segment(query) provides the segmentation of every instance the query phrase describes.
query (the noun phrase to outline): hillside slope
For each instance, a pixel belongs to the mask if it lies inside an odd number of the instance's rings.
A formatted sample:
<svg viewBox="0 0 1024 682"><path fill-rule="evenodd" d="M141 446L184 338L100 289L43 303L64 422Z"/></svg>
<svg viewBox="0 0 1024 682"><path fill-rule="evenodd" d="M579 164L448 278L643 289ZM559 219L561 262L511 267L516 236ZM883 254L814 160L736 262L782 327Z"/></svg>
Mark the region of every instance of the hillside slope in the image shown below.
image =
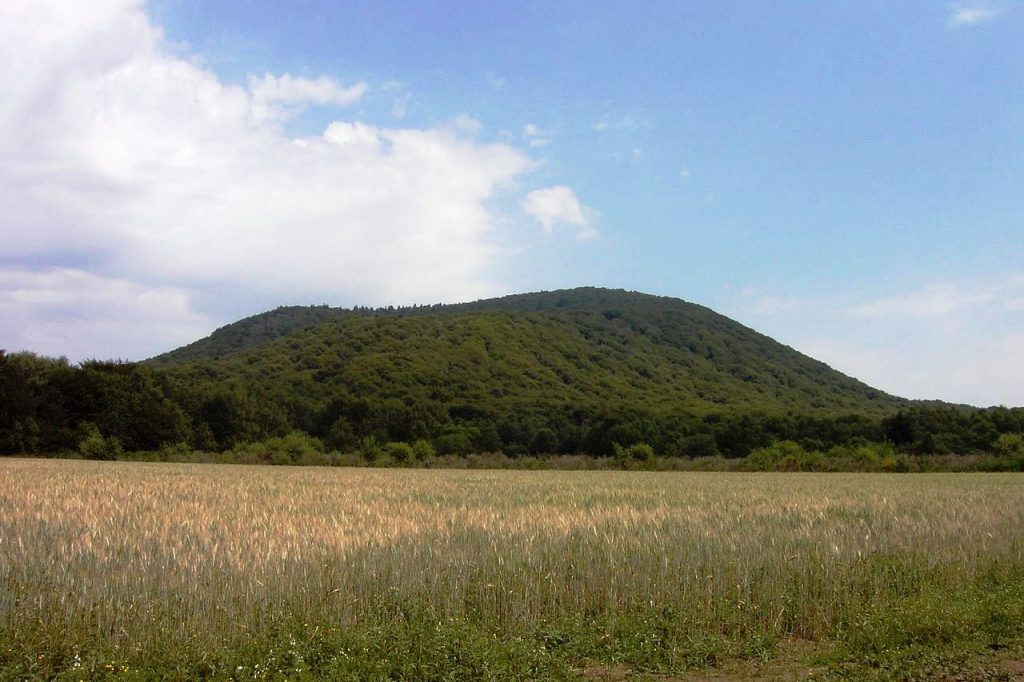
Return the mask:
<svg viewBox="0 0 1024 682"><path fill-rule="evenodd" d="M223 357L242 350L271 342L276 339L352 313L348 310L324 306L286 306L245 318L217 329L209 336L145 361L154 366L164 366L189 361Z"/></svg>
<svg viewBox="0 0 1024 682"><path fill-rule="evenodd" d="M513 296L457 305L381 310L346 310L326 308L283 308L227 326L209 338L150 361L186 381L244 385L289 402L297 401L321 407L339 396L357 396L373 402L390 399L439 409L497 414L571 407L595 410L618 406L657 412L765 411L770 412L826 410L830 412L887 413L904 402L847 376L708 309L676 299L627 292L589 288Z"/></svg>
<svg viewBox="0 0 1024 682"><path fill-rule="evenodd" d="M0 453L77 451L86 456L115 456L123 449L177 453L188 447L207 452L230 450L264 461L275 451L288 461L323 448L376 458L384 446L397 457L403 452L458 454L501 451L509 455L563 453L606 455L623 452L623 446L644 443L665 456L743 456L770 444L792 439L811 451L844 446L845 457L867 443L883 441L915 454L1008 452L1020 443L1021 412L916 403L887 395L708 309L676 299L592 288L512 296L457 305L378 310L286 307L228 325L210 337L146 363L90 361L74 367L64 360L0 352Z"/></svg>
<svg viewBox="0 0 1024 682"><path fill-rule="evenodd" d="M492 311L513 314L536 313L578 328L589 329L588 336L597 346L605 342L603 335L610 335L621 344L639 344L632 355L670 355L664 361L687 368L691 378L701 389L698 401L722 404L742 395L772 398L787 406L862 409L888 408L903 402L835 371L823 364L705 307L677 299L625 291L586 287L577 289L514 295L460 304L378 309L361 308L349 309L314 306L281 307L222 327L206 338L146 361L153 366L164 367L204 360L223 359L330 322L361 319L431 317ZM721 381L729 386L724 390L715 389ZM247 363L259 363L253 357Z"/></svg>

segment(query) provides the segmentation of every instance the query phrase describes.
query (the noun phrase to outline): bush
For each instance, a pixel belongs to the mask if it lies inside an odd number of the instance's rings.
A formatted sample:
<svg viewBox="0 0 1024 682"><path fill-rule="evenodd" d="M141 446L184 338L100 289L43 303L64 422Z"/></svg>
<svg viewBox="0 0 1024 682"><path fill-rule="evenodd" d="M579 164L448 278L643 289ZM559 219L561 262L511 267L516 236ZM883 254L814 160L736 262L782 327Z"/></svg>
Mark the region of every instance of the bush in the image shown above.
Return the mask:
<svg viewBox="0 0 1024 682"><path fill-rule="evenodd" d="M835 471L879 471L886 470L886 465L894 470L902 465L898 462L896 449L888 441L877 443L856 439L848 445L834 447L827 454L826 464L829 469Z"/></svg>
<svg viewBox="0 0 1024 682"><path fill-rule="evenodd" d="M470 453L473 449L471 440L468 434L462 430L456 430L443 435L439 437L435 440L436 451L441 454L457 454L462 455Z"/></svg>
<svg viewBox="0 0 1024 682"><path fill-rule="evenodd" d="M798 443L791 440L782 440L774 443L768 447L755 449L747 458L744 464L744 469L756 471L821 471L829 469L828 464L823 454L817 451L807 451Z"/></svg>
<svg viewBox="0 0 1024 682"><path fill-rule="evenodd" d="M905 473L911 471L911 461L905 454L894 454L883 457L881 461L881 470L885 472L892 472Z"/></svg>
<svg viewBox="0 0 1024 682"><path fill-rule="evenodd" d="M1024 434L1018 433L1003 433L995 441L993 445L993 449L998 455L1011 457L1024 455Z"/></svg>
<svg viewBox="0 0 1024 682"><path fill-rule="evenodd" d="M614 461L622 468L630 468L630 465L635 463L644 464L653 464L655 457L654 449L646 443L642 442L632 444L628 447L624 447L617 443L612 443Z"/></svg>
<svg viewBox="0 0 1024 682"><path fill-rule="evenodd" d="M613 458L617 465L623 468L627 468L629 461L627 449L616 442L612 442Z"/></svg>
<svg viewBox="0 0 1024 682"><path fill-rule="evenodd" d="M653 448L645 442L639 442L630 446L627 452L628 458L636 462L647 463L654 461L655 454Z"/></svg>
<svg viewBox="0 0 1024 682"><path fill-rule="evenodd" d="M718 447L713 435L709 434L696 434L683 439L680 443L681 454L693 457L711 457L719 454Z"/></svg>
<svg viewBox="0 0 1024 682"><path fill-rule="evenodd" d="M411 462L415 459L415 454L412 446L404 442L390 442L385 445L384 450L396 463L403 464L407 464Z"/></svg>
<svg viewBox="0 0 1024 682"><path fill-rule="evenodd" d="M1018 433L1004 433L997 438L993 445L993 449L997 454L999 458L999 466L1001 470L1012 471L1024 471L1024 434Z"/></svg>
<svg viewBox="0 0 1024 682"><path fill-rule="evenodd" d="M321 441L301 431L294 431L284 436L272 437L262 441L239 443L232 450L238 455L249 455L255 458L255 462L268 462L274 465L291 465L318 455L322 455L324 448ZM250 462L251 458L239 457L239 462Z"/></svg>
<svg viewBox="0 0 1024 682"><path fill-rule="evenodd" d="M414 457L418 462L428 463L436 457L436 451L433 445L427 440L420 439L414 442L412 448Z"/></svg>
<svg viewBox="0 0 1024 682"><path fill-rule="evenodd" d="M186 442L179 442L177 443L163 443L157 454L160 461L169 462L173 462L184 461L188 456L192 454L193 450Z"/></svg>
<svg viewBox="0 0 1024 682"><path fill-rule="evenodd" d="M383 453L381 448L378 442L374 436L367 436L360 439L358 450L366 462L371 463L375 462Z"/></svg>
<svg viewBox="0 0 1024 682"><path fill-rule="evenodd" d="M103 436L96 425L90 422L82 422L79 427L80 437L78 443L78 451L85 459L96 460L113 460L122 455L124 451L118 438L112 436L108 437Z"/></svg>
<svg viewBox="0 0 1024 682"><path fill-rule="evenodd" d="M806 455L806 451L795 441L787 440L776 442L769 446L753 450L747 457L744 464L745 469L756 471L794 471L799 470L799 462Z"/></svg>

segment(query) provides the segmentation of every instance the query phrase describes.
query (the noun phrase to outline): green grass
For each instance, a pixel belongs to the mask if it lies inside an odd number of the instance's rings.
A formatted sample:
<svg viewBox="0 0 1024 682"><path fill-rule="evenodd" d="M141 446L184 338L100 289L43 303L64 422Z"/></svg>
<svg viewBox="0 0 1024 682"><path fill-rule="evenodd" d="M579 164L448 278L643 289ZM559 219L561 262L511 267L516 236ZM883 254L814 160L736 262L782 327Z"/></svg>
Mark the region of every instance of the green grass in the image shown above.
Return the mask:
<svg viewBox="0 0 1024 682"><path fill-rule="evenodd" d="M0 460L0 679L573 679L596 666L637 674L681 674L710 667L750 672L781 665L835 679L1001 679L997 659L1020 656L1024 642L1024 488L1013 474L904 475L377 470Z"/></svg>

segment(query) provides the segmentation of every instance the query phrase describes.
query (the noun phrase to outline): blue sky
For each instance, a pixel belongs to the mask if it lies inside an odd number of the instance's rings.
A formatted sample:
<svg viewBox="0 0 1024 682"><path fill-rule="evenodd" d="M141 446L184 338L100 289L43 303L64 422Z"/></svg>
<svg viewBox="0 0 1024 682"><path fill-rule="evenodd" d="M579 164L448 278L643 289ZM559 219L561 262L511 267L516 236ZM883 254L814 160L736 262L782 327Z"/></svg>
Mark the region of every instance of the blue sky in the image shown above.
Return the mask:
<svg viewBox="0 0 1024 682"><path fill-rule="evenodd" d="M11 97L0 109L0 197L11 209L0 251L0 346L72 357L146 357L202 336L223 323L282 304L327 302L334 305L423 303L583 285L609 286L674 296L709 306L896 395L980 404L1024 404L1024 50L1024 4L1017 2L643 2L219 2L98 0L86 10L55 0L0 8L0 75Z"/></svg>

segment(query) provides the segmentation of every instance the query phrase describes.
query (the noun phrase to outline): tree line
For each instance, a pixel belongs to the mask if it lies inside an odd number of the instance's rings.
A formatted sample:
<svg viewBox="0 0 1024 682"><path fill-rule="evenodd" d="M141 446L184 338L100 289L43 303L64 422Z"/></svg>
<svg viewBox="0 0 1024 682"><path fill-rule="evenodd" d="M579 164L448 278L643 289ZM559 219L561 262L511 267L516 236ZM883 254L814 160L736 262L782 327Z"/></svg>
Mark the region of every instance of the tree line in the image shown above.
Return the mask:
<svg viewBox="0 0 1024 682"><path fill-rule="evenodd" d="M501 409L410 398L357 395L340 386L327 399L313 400L286 391L253 390L242 382L186 380L145 364L93 360L77 364L27 353L0 353L0 454L58 454L76 452L86 456L109 457L121 452L148 451L171 447L212 452L226 451L250 443L300 432L330 450L353 452L375 443L422 443L439 455L497 451L509 456L575 454L610 457L640 443L661 457L745 457L781 443L794 443L807 453L867 443L887 443L896 452L911 455L1002 454L1024 433L1024 408L974 409L937 404L912 405L885 416L817 411L705 411L646 410L635 404L518 406Z"/></svg>

